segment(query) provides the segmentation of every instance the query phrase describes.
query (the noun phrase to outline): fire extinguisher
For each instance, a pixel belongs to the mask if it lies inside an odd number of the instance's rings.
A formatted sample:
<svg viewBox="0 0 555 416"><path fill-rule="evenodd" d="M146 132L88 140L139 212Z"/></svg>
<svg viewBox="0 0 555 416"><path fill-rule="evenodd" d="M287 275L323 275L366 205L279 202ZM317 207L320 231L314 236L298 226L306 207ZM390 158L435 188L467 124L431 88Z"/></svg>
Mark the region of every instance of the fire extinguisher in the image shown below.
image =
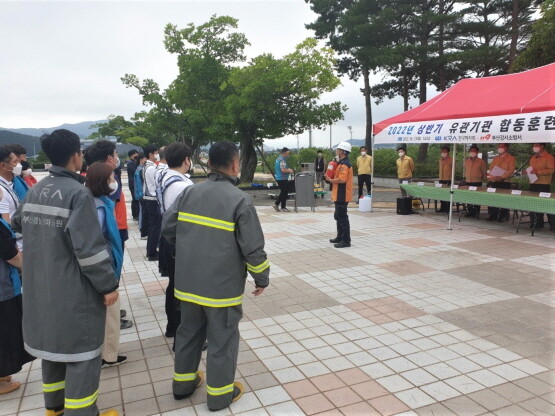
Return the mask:
<svg viewBox="0 0 555 416"><path fill-rule="evenodd" d="M327 176L332 179L334 178L335 172L339 164L335 158L329 162L326 172L326 176Z"/></svg>

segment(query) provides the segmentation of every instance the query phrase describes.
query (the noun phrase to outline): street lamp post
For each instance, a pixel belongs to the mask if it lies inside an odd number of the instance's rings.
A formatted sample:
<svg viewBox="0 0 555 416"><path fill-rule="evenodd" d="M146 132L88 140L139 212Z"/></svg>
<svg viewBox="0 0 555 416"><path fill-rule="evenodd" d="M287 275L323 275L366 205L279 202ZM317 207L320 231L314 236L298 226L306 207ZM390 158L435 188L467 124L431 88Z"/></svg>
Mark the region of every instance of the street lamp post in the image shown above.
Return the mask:
<svg viewBox="0 0 555 416"><path fill-rule="evenodd" d="M352 141L352 126L347 126L348 130L349 128L351 143Z"/></svg>

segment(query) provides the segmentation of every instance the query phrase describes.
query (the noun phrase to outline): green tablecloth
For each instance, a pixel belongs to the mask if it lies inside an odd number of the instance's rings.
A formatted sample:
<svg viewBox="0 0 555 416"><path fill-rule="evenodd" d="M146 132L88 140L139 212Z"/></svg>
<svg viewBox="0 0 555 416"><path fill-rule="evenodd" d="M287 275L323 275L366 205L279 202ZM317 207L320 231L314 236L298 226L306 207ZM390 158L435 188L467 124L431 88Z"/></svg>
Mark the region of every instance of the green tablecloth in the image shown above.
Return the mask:
<svg viewBox="0 0 555 416"><path fill-rule="evenodd" d="M475 191L469 191L467 186L463 189L454 189L453 200L454 202L518 210L536 212L540 213L555 214L555 198L545 198L537 196L524 195L511 195L509 190L503 190L499 189L494 193L487 192L485 188L479 188ZM438 188L428 185L421 186L413 184L400 184L401 188L405 190L408 195L421 198L426 198L438 200L449 201L450 193L450 189L447 187Z"/></svg>

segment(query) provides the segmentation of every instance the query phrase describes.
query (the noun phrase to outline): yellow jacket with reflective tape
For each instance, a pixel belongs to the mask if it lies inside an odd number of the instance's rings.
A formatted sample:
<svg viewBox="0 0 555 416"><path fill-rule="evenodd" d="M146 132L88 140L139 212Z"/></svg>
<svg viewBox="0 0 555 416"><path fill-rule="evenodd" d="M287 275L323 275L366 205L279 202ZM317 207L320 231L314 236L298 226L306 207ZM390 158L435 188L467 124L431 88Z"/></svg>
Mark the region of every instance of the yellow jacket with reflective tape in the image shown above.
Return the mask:
<svg viewBox="0 0 555 416"><path fill-rule="evenodd" d="M162 224L162 234L168 242L176 245L175 295L180 300L213 307L225 307L241 304L248 270L258 287L266 287L269 283L270 266L264 248L264 237L256 211L249 196L235 186L235 179L218 173L210 173L207 181L187 188L164 214Z"/></svg>

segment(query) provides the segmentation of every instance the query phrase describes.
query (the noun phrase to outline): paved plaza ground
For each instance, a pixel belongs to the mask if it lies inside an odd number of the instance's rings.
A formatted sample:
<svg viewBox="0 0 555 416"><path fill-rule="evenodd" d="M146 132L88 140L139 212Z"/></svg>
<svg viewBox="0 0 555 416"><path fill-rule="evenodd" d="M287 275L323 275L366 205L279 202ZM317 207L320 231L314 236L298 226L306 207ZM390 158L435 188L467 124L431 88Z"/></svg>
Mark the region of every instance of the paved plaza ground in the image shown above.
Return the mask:
<svg viewBox="0 0 555 416"><path fill-rule="evenodd" d="M271 269L271 286L256 300L251 294L252 281L247 282L237 376L247 390L242 399L216 414L227 415L447 415L555 415L555 235L544 230L531 237L527 229L517 235L513 226L466 219L446 231L446 216L427 210L421 214L400 217L389 208L379 208L371 213L359 213L354 205L350 212L352 248L335 249L327 240L336 235L332 209L324 202L314 214L305 208L298 213L278 213L268 206L257 207L265 234ZM122 305L136 325L121 332L121 352L129 357L124 365L102 370L99 400L100 408L113 408L128 416L162 415L166 416L211 414L206 407L206 387L199 388L190 399L175 401L171 392L174 359L171 350L173 339L165 339L164 289L168 280L159 276L156 263L145 261L145 241L140 240L135 223L130 220L130 238L127 245L121 289ZM25 384L17 391L0 397L0 415L43 415L41 372L38 359L13 378Z"/></svg>

